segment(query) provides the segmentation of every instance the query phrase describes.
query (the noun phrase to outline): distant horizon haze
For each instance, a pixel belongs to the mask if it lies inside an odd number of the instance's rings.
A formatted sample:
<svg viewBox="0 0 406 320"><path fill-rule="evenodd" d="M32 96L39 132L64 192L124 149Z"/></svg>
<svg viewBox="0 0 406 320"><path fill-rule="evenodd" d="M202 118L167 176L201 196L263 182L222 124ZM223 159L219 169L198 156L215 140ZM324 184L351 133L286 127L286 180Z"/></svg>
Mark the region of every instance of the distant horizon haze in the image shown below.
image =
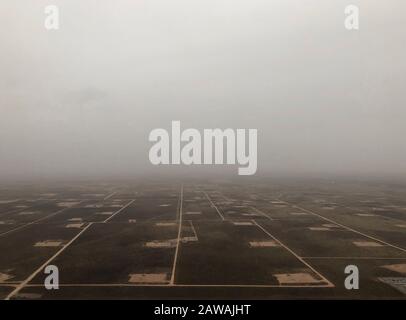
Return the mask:
<svg viewBox="0 0 406 320"><path fill-rule="evenodd" d="M214 128L226 129L251 128L258 130L258 169L254 178L278 176L306 177L378 177L395 181L406 179L406 100L404 87L406 72L406 2L398 0L381 1L359 0L349 1L297 0L198 0L104 1L88 0L52 1L60 9L60 29L51 31L44 28L44 6L51 4L46 0L30 1L3 0L0 4L0 181L100 179L127 179L149 177L235 177L237 167L228 165L198 166L153 166L147 157L152 144L147 137L154 128L170 128L171 121L180 120L183 128L209 129ZM360 7L360 29L355 32L344 28L344 9L349 3Z"/></svg>

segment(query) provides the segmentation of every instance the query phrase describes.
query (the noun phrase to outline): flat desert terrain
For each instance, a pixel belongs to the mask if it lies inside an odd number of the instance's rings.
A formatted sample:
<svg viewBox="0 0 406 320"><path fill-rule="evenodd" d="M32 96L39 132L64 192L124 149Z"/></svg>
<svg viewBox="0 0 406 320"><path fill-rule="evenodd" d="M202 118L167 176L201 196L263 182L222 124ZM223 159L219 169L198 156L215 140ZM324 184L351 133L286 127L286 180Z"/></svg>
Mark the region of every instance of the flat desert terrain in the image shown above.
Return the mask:
<svg viewBox="0 0 406 320"><path fill-rule="evenodd" d="M217 182L197 181L137 182L35 184L1 185L0 193L0 298L5 299L283 299L311 298L334 299L344 298L355 299L401 299L406 297L406 185L380 182L261 180L254 183ZM46 275L43 271L48 264L59 268L59 290L48 290L43 286ZM359 268L359 290L347 290L344 285L347 275L344 271L349 264Z"/></svg>

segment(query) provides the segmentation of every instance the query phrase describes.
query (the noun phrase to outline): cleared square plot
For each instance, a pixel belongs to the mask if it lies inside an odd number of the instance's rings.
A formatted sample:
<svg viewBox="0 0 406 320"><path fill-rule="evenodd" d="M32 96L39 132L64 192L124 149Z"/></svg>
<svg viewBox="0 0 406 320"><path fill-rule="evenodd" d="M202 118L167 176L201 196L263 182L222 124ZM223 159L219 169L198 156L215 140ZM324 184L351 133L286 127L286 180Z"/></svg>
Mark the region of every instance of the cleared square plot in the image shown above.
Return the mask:
<svg viewBox="0 0 406 320"><path fill-rule="evenodd" d="M327 227L309 227L309 230L314 231L330 231L333 230Z"/></svg>
<svg viewBox="0 0 406 320"><path fill-rule="evenodd" d="M353 241L353 244L358 247L380 247L384 246L383 244L375 241L371 241L359 240L357 241Z"/></svg>
<svg viewBox="0 0 406 320"><path fill-rule="evenodd" d="M83 218L79 217L73 217L75 218L70 218L66 221L75 222L82 222L83 220Z"/></svg>
<svg viewBox="0 0 406 320"><path fill-rule="evenodd" d="M242 213L242 216L248 218L256 218L256 219L264 217L264 215L259 213Z"/></svg>
<svg viewBox="0 0 406 320"><path fill-rule="evenodd" d="M41 212L35 211L22 211L16 214L20 216L29 215L34 215L39 213Z"/></svg>
<svg viewBox="0 0 406 320"><path fill-rule="evenodd" d="M166 240L157 240L149 241L145 242L144 246L148 248L172 248L176 247L177 243L177 239L170 239Z"/></svg>
<svg viewBox="0 0 406 320"><path fill-rule="evenodd" d="M65 208L69 208L80 204L80 201L65 201L61 202L57 202L57 206L60 207Z"/></svg>
<svg viewBox="0 0 406 320"><path fill-rule="evenodd" d="M84 223L70 223L66 225L66 228L82 228L84 225Z"/></svg>
<svg viewBox="0 0 406 320"><path fill-rule="evenodd" d="M252 247L266 248L267 247L278 247L279 245L280 244L273 240L271 241L250 241L249 244Z"/></svg>
<svg viewBox="0 0 406 320"><path fill-rule="evenodd" d="M4 206L6 203L6 205L12 203L14 203L20 200L16 199L12 199L10 200L0 200L0 207Z"/></svg>
<svg viewBox="0 0 406 320"><path fill-rule="evenodd" d="M253 226L254 224L253 222L249 221L236 221L232 222L233 225L238 226Z"/></svg>
<svg viewBox="0 0 406 320"><path fill-rule="evenodd" d="M159 227L173 227L177 225L177 223L173 222L157 222L155 225Z"/></svg>
<svg viewBox="0 0 406 320"><path fill-rule="evenodd" d="M63 241L59 240L43 240L45 241L40 241L35 243L34 246L37 247L59 247L63 245Z"/></svg>
<svg viewBox="0 0 406 320"><path fill-rule="evenodd" d="M103 211L99 212L96 212L96 215L107 216L107 217L113 215L114 213L114 211Z"/></svg>
<svg viewBox="0 0 406 320"><path fill-rule="evenodd" d="M200 215L203 213L200 211L188 211L184 212L184 215Z"/></svg>
<svg viewBox="0 0 406 320"><path fill-rule="evenodd" d="M295 216L305 216L309 215L308 213L304 212L291 212L290 215Z"/></svg>
<svg viewBox="0 0 406 320"><path fill-rule="evenodd" d="M129 277L129 283L138 284L165 284L169 283L170 278L167 273L145 273L143 274L130 274Z"/></svg>
<svg viewBox="0 0 406 320"><path fill-rule="evenodd" d="M314 274L307 272L297 272L293 273L289 273L277 274L274 275L280 285L311 285L318 284L323 281L319 278L317 278Z"/></svg>

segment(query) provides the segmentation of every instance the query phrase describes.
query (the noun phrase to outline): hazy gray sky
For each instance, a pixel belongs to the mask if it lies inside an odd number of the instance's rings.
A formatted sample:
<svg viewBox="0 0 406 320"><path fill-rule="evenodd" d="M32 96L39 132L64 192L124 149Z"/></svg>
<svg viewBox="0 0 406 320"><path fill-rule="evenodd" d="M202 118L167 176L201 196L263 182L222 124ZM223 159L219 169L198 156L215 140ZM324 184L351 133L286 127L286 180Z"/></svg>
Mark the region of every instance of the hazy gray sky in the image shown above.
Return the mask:
<svg viewBox="0 0 406 320"><path fill-rule="evenodd" d="M406 2L402 0L331 0L118 0L77 0L29 1L1 0L0 9L0 178L62 177L132 175L153 172L157 169L148 162L148 132L157 127L169 128L171 120L180 120L183 127L210 128L258 128L258 175L275 172L315 172L381 174L406 172L406 107L405 103L406 47ZM355 3L360 6L361 28L357 33L344 29L344 6ZM60 9L60 31L47 31L44 27L44 5L57 4ZM170 169L160 168L160 173Z"/></svg>

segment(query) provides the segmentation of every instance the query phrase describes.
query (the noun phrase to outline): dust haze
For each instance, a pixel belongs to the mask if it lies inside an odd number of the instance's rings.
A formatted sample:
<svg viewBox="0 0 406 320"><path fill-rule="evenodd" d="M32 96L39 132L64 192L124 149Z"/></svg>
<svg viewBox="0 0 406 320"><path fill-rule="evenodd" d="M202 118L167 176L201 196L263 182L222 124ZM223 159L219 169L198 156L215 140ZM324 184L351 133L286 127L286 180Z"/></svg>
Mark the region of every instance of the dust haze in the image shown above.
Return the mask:
<svg viewBox="0 0 406 320"><path fill-rule="evenodd" d="M0 8L0 179L28 179L42 177L121 177L173 172L221 172L235 175L235 169L222 166L218 168L155 167L149 163L149 132L157 127L169 129L172 120L180 120L184 128L258 128L258 176L276 173L359 175L402 175L406 172L405 75L406 3L400 0L336 1L310 0L173 0L105 1L87 0L51 1L60 8L60 30L48 32L44 27L44 8L50 1L27 1L1 0ZM349 31L344 28L344 7L350 3L360 6L360 31Z"/></svg>

